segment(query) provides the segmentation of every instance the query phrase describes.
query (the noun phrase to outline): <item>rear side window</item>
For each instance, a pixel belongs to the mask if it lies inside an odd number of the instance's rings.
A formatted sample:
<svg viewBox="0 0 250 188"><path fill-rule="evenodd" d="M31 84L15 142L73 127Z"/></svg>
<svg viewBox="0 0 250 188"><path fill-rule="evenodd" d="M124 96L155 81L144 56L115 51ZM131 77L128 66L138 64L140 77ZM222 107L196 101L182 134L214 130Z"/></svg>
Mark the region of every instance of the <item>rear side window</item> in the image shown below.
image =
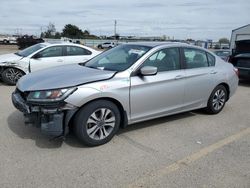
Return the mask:
<svg viewBox="0 0 250 188"><path fill-rule="evenodd" d="M196 68L207 67L209 66L208 63L206 52L198 49L186 48L184 48L184 57L186 64L186 68L189 69Z"/></svg>
<svg viewBox="0 0 250 188"><path fill-rule="evenodd" d="M78 47L74 46L66 46L66 52L67 56L71 56L86 55L91 55L92 53L90 51L83 48Z"/></svg>
<svg viewBox="0 0 250 188"><path fill-rule="evenodd" d="M215 57L209 53L207 53L207 57L209 65L210 66L215 66Z"/></svg>

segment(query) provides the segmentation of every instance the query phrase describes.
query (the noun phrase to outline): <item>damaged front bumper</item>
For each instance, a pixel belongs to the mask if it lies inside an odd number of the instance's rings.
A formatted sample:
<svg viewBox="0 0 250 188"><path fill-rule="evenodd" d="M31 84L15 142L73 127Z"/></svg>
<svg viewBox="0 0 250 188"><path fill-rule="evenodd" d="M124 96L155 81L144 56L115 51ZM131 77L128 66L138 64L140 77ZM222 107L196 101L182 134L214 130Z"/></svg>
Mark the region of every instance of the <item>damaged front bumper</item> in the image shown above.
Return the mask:
<svg viewBox="0 0 250 188"><path fill-rule="evenodd" d="M38 104L38 103L34 104L27 102L25 97L23 93L17 90L16 91L12 93L12 102L15 107L20 111L24 113L25 119L25 123L29 123L41 128L42 133L53 136L65 136L69 131L69 123L71 119L75 113L78 109L77 107L64 103L66 102L48 103L42 103Z"/></svg>

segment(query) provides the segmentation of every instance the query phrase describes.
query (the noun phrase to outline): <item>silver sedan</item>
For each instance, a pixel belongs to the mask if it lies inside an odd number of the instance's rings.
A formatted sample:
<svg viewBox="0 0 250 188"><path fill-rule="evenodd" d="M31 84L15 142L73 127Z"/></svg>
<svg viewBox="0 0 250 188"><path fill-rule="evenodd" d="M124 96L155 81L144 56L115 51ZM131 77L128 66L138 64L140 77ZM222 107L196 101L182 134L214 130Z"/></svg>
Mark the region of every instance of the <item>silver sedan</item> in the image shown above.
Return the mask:
<svg viewBox="0 0 250 188"><path fill-rule="evenodd" d="M230 64L225 62L211 52L201 48L181 43L132 43L118 46L103 53L97 56L86 63L64 66L35 72L22 77L18 82L16 91L12 95L12 100L15 107L24 113L27 118L32 122L40 125L43 133L58 136L65 136L69 131L71 125L79 140L85 144L91 146L101 145L111 140L120 127L147 120L191 110L203 108L210 114L216 114L220 112L228 100L236 91L238 84L237 69Z"/></svg>

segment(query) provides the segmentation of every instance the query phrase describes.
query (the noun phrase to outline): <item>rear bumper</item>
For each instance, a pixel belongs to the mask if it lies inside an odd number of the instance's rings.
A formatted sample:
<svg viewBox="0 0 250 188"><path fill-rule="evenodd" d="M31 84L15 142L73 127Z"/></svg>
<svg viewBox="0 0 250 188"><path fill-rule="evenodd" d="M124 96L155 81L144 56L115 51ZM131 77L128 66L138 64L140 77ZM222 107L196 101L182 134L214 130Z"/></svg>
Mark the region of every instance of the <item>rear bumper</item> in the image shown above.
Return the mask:
<svg viewBox="0 0 250 188"><path fill-rule="evenodd" d="M250 68L238 67L237 67L239 71L239 78L250 78Z"/></svg>
<svg viewBox="0 0 250 188"><path fill-rule="evenodd" d="M12 102L15 107L24 114L26 120L25 123L33 124L34 125L41 128L42 133L46 134L47 135L55 136L66 135L68 132L68 125L70 120L73 116L77 110L77 108L65 108L65 106L52 107L50 106L35 106L27 104L27 103L18 92L14 92L13 94L12 92Z"/></svg>

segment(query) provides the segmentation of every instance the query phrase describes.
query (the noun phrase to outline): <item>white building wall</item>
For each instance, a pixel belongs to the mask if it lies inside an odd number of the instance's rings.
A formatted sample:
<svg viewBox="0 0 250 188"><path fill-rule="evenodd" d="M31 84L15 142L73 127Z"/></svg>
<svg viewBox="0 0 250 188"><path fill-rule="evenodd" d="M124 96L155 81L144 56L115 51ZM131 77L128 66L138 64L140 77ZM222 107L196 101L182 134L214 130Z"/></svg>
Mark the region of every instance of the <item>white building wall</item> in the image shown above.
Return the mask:
<svg viewBox="0 0 250 188"><path fill-rule="evenodd" d="M250 24L247 25L239 28L238 28L232 31L230 43L230 50L234 49L235 47L235 41L242 40L250 40Z"/></svg>

